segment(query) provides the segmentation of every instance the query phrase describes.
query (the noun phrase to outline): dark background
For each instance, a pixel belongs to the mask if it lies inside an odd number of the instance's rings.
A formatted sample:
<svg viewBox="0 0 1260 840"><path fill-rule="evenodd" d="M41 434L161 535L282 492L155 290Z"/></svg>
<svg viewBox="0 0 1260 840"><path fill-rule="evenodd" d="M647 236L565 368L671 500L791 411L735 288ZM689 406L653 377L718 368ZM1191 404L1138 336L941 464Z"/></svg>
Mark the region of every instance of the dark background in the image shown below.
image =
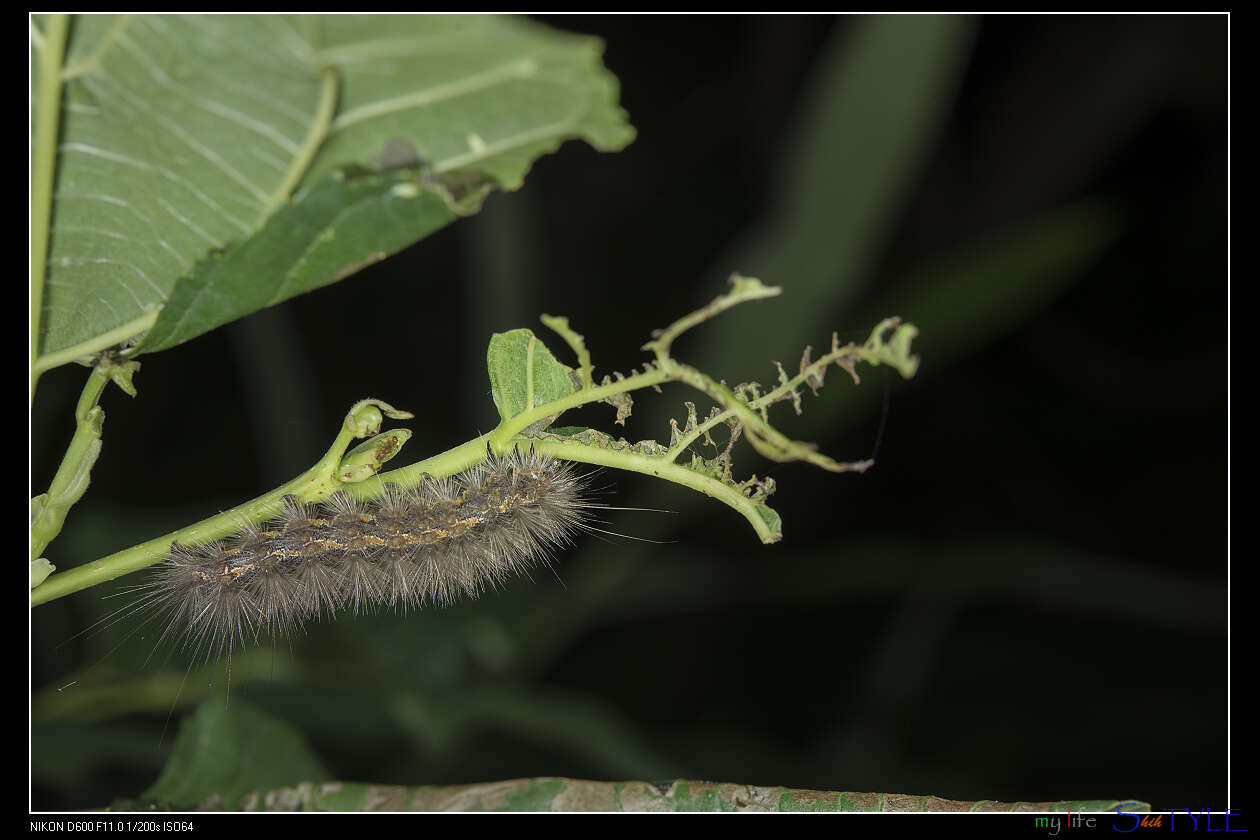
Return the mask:
<svg viewBox="0 0 1260 840"><path fill-rule="evenodd" d="M726 781L979 799L1142 798L1158 808L1226 806L1227 17L551 17L555 27L602 36L638 138L625 152L603 155L575 142L537 163L520 193L492 196L483 212L350 279L144 360L135 402L108 391L103 455L51 558L64 569L187 524L266 491L302 471L323 452L352 401L370 394L416 412L404 463L446 449L495 424L483 356L490 332L531 325L565 358L536 315L562 312L586 335L599 374L638 365L647 333L715 296L733 269L784 287L783 297L738 309L679 341L677 355L728 381L774 380L773 358L791 367L804 345L862 338L882 316L898 314L920 325L921 371L912 382L869 367L856 389L836 371L800 418L780 405L779 427L839 458L879 457L867 475L839 475L738 453L737 472L775 475L784 541L764 547L734 511L633 474L600 473L614 503L678 511L619 513L609 529L666 543L587 539L546 573L452 610L342 620L234 662L230 693L296 725L337 779L410 784L469 782L533 775ZM139 793L157 777L181 715L224 687L222 666L185 674L178 657L154 657L124 622L95 635L70 637L123 602L99 587L32 612L33 808L89 808ZM45 487L68 440L84 370L72 365L44 376L33 420L33 486ZM626 437L665 439L687 391L639 396ZM613 430L607 407L571 419Z"/></svg>

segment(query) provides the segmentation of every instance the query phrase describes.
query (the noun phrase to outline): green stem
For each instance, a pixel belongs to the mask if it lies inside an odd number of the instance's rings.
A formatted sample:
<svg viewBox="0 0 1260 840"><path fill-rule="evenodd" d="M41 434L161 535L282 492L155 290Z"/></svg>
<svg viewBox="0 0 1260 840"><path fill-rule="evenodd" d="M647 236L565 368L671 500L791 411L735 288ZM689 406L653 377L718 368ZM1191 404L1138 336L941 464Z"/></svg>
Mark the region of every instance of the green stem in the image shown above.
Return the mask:
<svg viewBox="0 0 1260 840"><path fill-rule="evenodd" d="M408 466L383 473L374 477L342 488L344 492L356 499L368 499L380 497L386 483L408 488L418 485L425 475L435 478L442 478L461 472L486 459L488 452L488 446L492 433L488 433L444 452Z"/></svg>
<svg viewBox="0 0 1260 840"><path fill-rule="evenodd" d="M537 453L559 459L575 461L636 472L671 481L721 501L741 513L752 524L763 544L778 541L778 535L762 515L763 506L759 506L732 486L661 457L590 446L573 441L531 438L526 440Z"/></svg>
<svg viewBox="0 0 1260 840"><path fill-rule="evenodd" d="M568 318L543 314L540 318L541 322L559 335L569 346L574 353L577 359L582 390L593 388L593 367L590 354L584 343L584 338L570 327Z"/></svg>
<svg viewBox="0 0 1260 840"><path fill-rule="evenodd" d="M658 362L665 363L670 357L670 351L673 341L686 331L743 302L766 299L780 295L782 291L781 287L767 287L755 278L746 277L735 273L728 279L732 286L731 291L716 298L707 305L679 319L663 329L653 332L654 340L643 345L642 350L655 352Z"/></svg>
<svg viewBox="0 0 1260 840"><path fill-rule="evenodd" d="M38 516L30 525L30 560L36 560L60 532L70 507L81 498L88 485L91 468L94 464L101 448L100 440L104 414L97 405L110 376L95 368L89 376L76 408L76 431L45 496Z"/></svg>
<svg viewBox="0 0 1260 840"><path fill-rule="evenodd" d="M611 396L660 384L677 379L670 371L658 368L653 368L643 373L634 375L618 381L579 390L567 397L553 401L523 412L504 422L488 435L490 445L496 453L501 454L511 448L512 439L525 429L544 419L583 405L601 401Z"/></svg>
<svg viewBox="0 0 1260 840"><path fill-rule="evenodd" d="M101 394L111 378L100 368L94 368L77 403L75 412L76 422L81 424L91 410L98 406ZM62 469L65 465L63 459Z"/></svg>
<svg viewBox="0 0 1260 840"><path fill-rule="evenodd" d="M351 442L358 436L353 429L344 424L339 434L323 458L311 469L287 483L246 503L195 524L87 564L50 576L40 585L31 591L31 605L35 606L141 569L160 561L168 554L173 543L198 545L238 532L243 525L265 520L278 514L283 508L285 497L293 496L306 501L327 497L343 486L336 474L343 455Z"/></svg>
<svg viewBox="0 0 1260 840"><path fill-rule="evenodd" d="M33 151L33 169L31 181L30 260L30 398L32 404L39 374L34 365L38 356L42 311L42 298L46 267L62 86L61 72L69 26L69 16L65 14L50 15L39 60L39 73Z"/></svg>
<svg viewBox="0 0 1260 840"><path fill-rule="evenodd" d="M281 512L284 496L293 494L306 483L304 476L245 504L198 523L98 560L51 576L31 592L31 605L35 606L144 568L163 559L169 553L172 543L200 544L235 533L244 523L263 519Z"/></svg>

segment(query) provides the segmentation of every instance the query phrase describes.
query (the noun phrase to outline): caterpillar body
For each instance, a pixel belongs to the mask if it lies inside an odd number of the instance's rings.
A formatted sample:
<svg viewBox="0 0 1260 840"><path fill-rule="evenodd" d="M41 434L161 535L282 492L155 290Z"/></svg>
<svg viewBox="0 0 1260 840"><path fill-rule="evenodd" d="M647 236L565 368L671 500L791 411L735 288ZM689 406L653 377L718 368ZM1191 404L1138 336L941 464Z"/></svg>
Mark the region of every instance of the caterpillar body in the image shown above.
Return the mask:
<svg viewBox="0 0 1260 840"><path fill-rule="evenodd" d="M516 453L490 459L448 479L426 479L410 490L387 484L381 497L363 502L340 493L315 506L289 500L283 512L269 523L247 528L229 539L198 546L176 546L142 587L141 605L155 607L154 617L166 621L159 642L170 637L209 657L231 655L232 649L299 630L309 621L347 608L356 613L381 607L404 609L430 604L439 606L478 594L547 561L554 550L571 543L575 532L583 528L589 504L586 482L569 464L539 455Z"/></svg>

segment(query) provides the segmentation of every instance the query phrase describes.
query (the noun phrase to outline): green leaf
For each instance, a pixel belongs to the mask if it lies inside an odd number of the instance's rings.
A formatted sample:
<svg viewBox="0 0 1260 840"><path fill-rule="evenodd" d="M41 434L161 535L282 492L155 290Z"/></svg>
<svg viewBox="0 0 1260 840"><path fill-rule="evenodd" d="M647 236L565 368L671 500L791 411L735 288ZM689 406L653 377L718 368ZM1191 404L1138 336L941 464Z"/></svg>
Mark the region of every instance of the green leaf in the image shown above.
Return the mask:
<svg viewBox="0 0 1260 840"><path fill-rule="evenodd" d="M411 432L406 429L395 429L373 437L351 450L342 460L337 471L337 477L341 482L354 483L365 480L379 473L383 464L392 459L411 436Z"/></svg>
<svg viewBox="0 0 1260 840"><path fill-rule="evenodd" d="M764 503L757 503L754 508L765 524L768 533L778 536L782 535L782 522L780 517L777 512Z"/></svg>
<svg viewBox="0 0 1260 840"><path fill-rule="evenodd" d="M635 135L617 101L617 81L602 65L599 40L559 33L525 19L487 16L280 16L103 15L75 17L67 54L56 187L37 369L47 369L155 329L144 350L163 349L249 312L338 280L476 209L489 186L517 189L535 158L576 137L603 151L622 148Z"/></svg>
<svg viewBox="0 0 1260 840"><path fill-rule="evenodd" d="M548 348L528 329L519 329L503 333L497 333L492 336L487 355L487 362L493 398L503 420L508 420L533 408L570 395L578 389L577 377L573 369L557 361ZM547 428L553 418L549 418L537 431Z"/></svg>
<svg viewBox="0 0 1260 840"><path fill-rule="evenodd" d="M221 808L236 809L242 796L256 790L326 780L330 777L301 734L284 721L273 718L240 699L233 699L229 707L219 699L208 699L183 722L171 756L156 782L143 794L143 798L182 808L188 808L216 797Z"/></svg>
<svg viewBox="0 0 1260 840"><path fill-rule="evenodd" d="M30 589L33 589L40 585L51 573L55 571L56 567L50 564L48 560L44 558L39 558L30 562Z"/></svg>

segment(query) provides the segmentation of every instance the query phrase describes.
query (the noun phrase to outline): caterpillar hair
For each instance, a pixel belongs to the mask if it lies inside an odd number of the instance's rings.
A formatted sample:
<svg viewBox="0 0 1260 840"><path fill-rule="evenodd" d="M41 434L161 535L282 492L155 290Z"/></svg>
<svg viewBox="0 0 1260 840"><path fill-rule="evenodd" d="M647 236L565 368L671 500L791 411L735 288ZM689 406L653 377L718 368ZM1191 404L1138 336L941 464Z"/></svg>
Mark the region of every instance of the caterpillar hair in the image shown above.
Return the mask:
<svg viewBox="0 0 1260 840"><path fill-rule="evenodd" d="M248 528L226 540L198 546L175 545L143 586L136 608L154 610L150 618L165 623L157 644L172 638L208 658L231 654L233 649L299 631L307 622L347 608L355 613L388 607L404 610L427 605L445 606L461 597L473 597L549 560L553 551L572 542L575 531L585 529L590 503L586 481L567 463L539 455L516 453L490 459L448 479L426 479L410 490L388 484L380 497L364 502L340 493L315 506L289 499L283 512L271 522Z"/></svg>

